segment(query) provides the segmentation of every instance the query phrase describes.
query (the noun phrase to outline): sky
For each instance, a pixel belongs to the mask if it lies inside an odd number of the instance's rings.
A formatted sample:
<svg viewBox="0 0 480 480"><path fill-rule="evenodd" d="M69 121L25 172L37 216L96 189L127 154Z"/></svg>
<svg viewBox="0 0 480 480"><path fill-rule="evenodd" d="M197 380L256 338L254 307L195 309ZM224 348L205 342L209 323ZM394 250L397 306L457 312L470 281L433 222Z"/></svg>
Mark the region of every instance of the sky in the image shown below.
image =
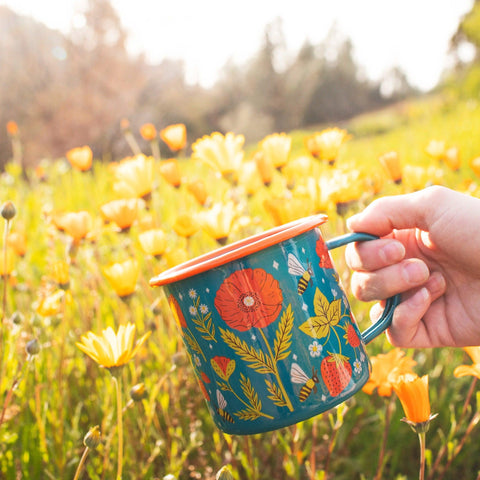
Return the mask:
<svg viewBox="0 0 480 480"><path fill-rule="evenodd" d="M244 0L236 2L224 0L111 0L129 34L129 48L132 53L145 53L147 59L153 63L158 63L165 59L182 59L185 63L187 80L211 87L222 68L230 60L240 66L253 57L260 47L266 25L281 17L287 49L293 56L307 39L314 44L322 43L333 26L352 40L355 59L371 80L379 80L391 67L398 66L405 72L410 83L417 88L428 90L435 86L448 62L447 57L449 42L462 16L471 9L474 0ZM16 12L30 16L52 28L66 33L82 22L80 14L86 0L0 0L0 5L6 5Z"/></svg>

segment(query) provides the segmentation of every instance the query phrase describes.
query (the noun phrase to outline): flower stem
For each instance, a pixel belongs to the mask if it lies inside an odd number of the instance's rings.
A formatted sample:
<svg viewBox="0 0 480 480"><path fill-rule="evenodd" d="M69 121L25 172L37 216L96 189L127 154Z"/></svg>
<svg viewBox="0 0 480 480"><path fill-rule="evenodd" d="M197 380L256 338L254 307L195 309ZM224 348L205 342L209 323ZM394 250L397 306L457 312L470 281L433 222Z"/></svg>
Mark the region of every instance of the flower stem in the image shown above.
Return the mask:
<svg viewBox="0 0 480 480"><path fill-rule="evenodd" d="M85 447L85 449L80 460L76 470L75 475L73 480L78 480L83 466L85 462L89 452L89 447Z"/></svg>
<svg viewBox="0 0 480 480"><path fill-rule="evenodd" d="M117 469L117 475L116 480L122 480L123 456L123 419L121 390L120 385L120 380L116 376L112 376L115 386L116 391L117 413L117 422L118 444Z"/></svg>
<svg viewBox="0 0 480 480"><path fill-rule="evenodd" d="M377 471L374 480L380 480L382 476L385 453L389 430L391 417L392 412L395 405L395 397L391 396L389 401L386 404L386 409L384 423L384 429L377 467Z"/></svg>
<svg viewBox="0 0 480 480"><path fill-rule="evenodd" d="M420 461L419 476L419 480L424 480L425 470L425 453L426 433L424 432L419 432L418 435L419 439L420 451Z"/></svg>

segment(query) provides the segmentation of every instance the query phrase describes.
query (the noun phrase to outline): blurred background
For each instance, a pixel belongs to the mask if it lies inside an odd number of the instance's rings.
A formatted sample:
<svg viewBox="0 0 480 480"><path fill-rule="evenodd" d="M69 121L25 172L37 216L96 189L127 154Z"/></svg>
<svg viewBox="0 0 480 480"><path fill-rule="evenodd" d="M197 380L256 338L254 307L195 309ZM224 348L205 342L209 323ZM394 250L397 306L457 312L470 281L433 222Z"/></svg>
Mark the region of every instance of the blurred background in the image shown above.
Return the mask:
<svg viewBox="0 0 480 480"><path fill-rule="evenodd" d="M314 128L330 123L340 123L359 113L374 110L415 95L424 95L459 79L468 77L462 88L476 89L479 84L478 66L480 62L480 4L478 0L438 0L382 2L378 0L325 2L300 0L295 2L249 1L228 3L215 0L163 2L114 0L44 1L13 0L0 2L0 167L13 155L5 126L11 119L18 124L25 145L24 158L32 166L44 157L62 157L69 148L89 144L97 158L110 159L130 153L121 133L120 121L127 118L134 132L147 121L160 128L173 123L185 123L190 144L199 137L213 131L243 133L247 142L257 141L269 133Z"/></svg>

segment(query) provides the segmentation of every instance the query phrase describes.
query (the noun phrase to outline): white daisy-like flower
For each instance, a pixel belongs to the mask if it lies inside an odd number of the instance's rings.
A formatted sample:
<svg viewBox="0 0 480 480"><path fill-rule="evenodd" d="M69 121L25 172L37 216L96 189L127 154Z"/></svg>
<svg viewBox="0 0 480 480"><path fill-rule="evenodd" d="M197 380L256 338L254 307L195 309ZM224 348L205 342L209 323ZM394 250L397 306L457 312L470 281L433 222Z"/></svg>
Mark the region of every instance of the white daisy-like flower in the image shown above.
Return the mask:
<svg viewBox="0 0 480 480"><path fill-rule="evenodd" d="M189 313L193 316L195 316L197 314L197 310L194 306L190 306L189 309Z"/></svg>
<svg viewBox="0 0 480 480"><path fill-rule="evenodd" d="M199 356L195 354L194 357L194 362L197 367L200 367L201 364L201 360Z"/></svg>
<svg viewBox="0 0 480 480"><path fill-rule="evenodd" d="M197 297L197 293L195 289L193 289L193 288L189 290L188 294L191 299L195 299Z"/></svg>
<svg viewBox="0 0 480 480"><path fill-rule="evenodd" d="M321 355L323 348L324 347L320 344L315 340L308 346L310 354L313 357L318 357Z"/></svg>
<svg viewBox="0 0 480 480"><path fill-rule="evenodd" d="M204 315L208 313L209 311L209 309L207 305L203 304L201 304L199 308L201 313Z"/></svg>
<svg viewBox="0 0 480 480"><path fill-rule="evenodd" d="M362 367L361 363L358 359L356 360L355 360L353 364L355 373L360 374L362 370Z"/></svg>

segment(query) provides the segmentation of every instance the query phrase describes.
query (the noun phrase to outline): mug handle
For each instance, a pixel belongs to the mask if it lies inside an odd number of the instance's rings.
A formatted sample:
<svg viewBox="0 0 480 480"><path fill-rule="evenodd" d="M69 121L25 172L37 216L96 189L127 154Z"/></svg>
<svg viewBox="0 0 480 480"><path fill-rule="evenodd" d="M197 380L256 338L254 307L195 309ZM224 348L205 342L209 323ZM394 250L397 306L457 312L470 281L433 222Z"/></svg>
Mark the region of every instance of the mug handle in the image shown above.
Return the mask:
<svg viewBox="0 0 480 480"><path fill-rule="evenodd" d="M400 302L401 298L400 294L396 294L396 295L387 299L383 313L377 322L366 329L361 335L363 342L367 344L388 328L392 321L394 310ZM354 232L339 236L325 242L326 246L330 250L343 246L349 243L360 241L366 241L378 239L380 237L366 233Z"/></svg>

